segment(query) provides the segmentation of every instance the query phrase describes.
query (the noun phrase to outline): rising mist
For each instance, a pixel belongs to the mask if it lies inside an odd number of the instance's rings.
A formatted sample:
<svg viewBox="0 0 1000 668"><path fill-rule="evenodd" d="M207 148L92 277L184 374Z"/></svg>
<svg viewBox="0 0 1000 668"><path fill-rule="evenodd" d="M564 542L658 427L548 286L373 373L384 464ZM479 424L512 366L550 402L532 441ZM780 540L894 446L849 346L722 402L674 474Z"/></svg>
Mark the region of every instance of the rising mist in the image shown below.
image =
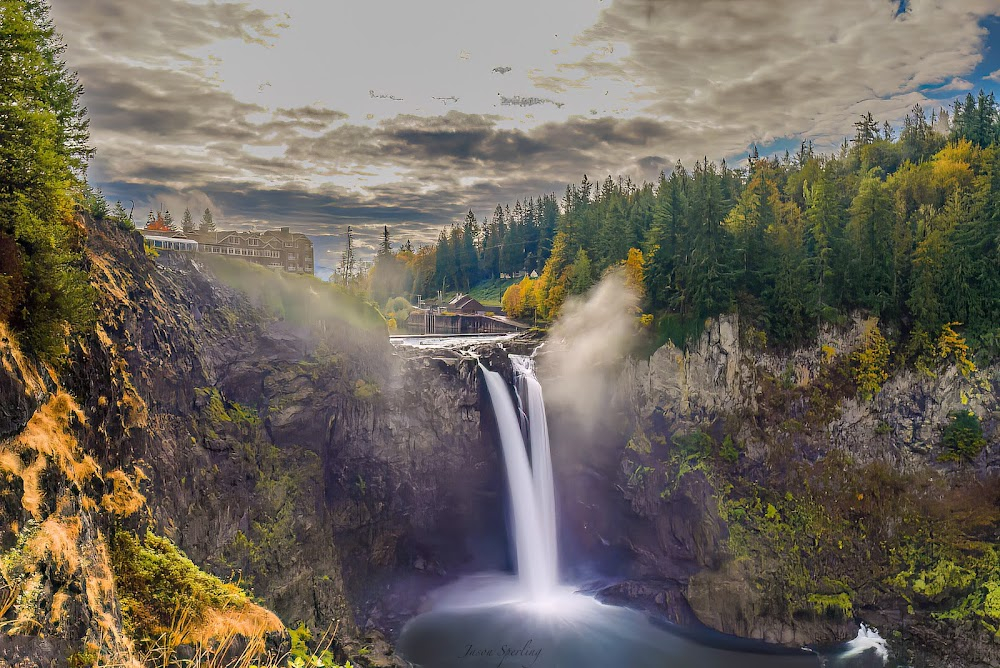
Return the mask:
<svg viewBox="0 0 1000 668"><path fill-rule="evenodd" d="M552 328L543 350L543 367L546 398L551 408L573 418L581 428L589 430L605 415L613 396L621 362L637 341L634 314L640 297L626 285L622 272L616 271L607 275L583 298L571 298L563 307L562 314Z"/></svg>

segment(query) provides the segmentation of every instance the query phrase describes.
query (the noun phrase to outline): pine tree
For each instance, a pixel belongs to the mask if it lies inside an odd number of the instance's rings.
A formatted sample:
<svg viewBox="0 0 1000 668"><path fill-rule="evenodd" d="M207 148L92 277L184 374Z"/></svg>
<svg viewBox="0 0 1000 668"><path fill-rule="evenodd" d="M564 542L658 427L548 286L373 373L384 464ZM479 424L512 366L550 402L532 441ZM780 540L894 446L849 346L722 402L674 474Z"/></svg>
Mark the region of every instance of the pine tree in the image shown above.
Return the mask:
<svg viewBox="0 0 1000 668"><path fill-rule="evenodd" d="M391 256L392 252L389 232L387 226L384 226L383 231L383 235L381 243L376 255L376 262L380 258L385 258Z"/></svg>
<svg viewBox="0 0 1000 668"><path fill-rule="evenodd" d="M581 248L577 253L576 257L569 270L569 276L568 293L574 295L579 295L585 293L593 284L593 275L591 262L586 251Z"/></svg>
<svg viewBox="0 0 1000 668"><path fill-rule="evenodd" d="M202 216L199 231L202 233L208 233L216 231L216 225L215 227L213 216L210 208L206 208Z"/></svg>
<svg viewBox="0 0 1000 668"><path fill-rule="evenodd" d="M0 317L7 317L28 347L47 357L57 357L65 345L65 333L87 329L93 322L94 296L83 265L83 231L73 220L74 201L83 201L85 193L84 171L90 155L87 114L79 102L82 89L75 74L68 72L60 57L64 49L49 19L47 3L30 0L4 0L0 8L0 172L0 270Z"/></svg>
<svg viewBox="0 0 1000 668"><path fill-rule="evenodd" d="M134 229L134 225L129 214L125 209L121 201L118 200L112 210L111 216L120 226L127 230Z"/></svg>
<svg viewBox="0 0 1000 668"><path fill-rule="evenodd" d="M870 308L879 313L889 306L893 282L893 241L894 211L891 200L878 177L869 175L861 182L857 195L851 204L849 230L853 256L850 277L854 299L858 305Z"/></svg>
<svg viewBox="0 0 1000 668"><path fill-rule="evenodd" d="M190 234L194 232L195 228L190 210L186 207L182 219L182 231L186 234Z"/></svg>
<svg viewBox="0 0 1000 668"><path fill-rule="evenodd" d="M443 229L439 234L435 255L435 280L432 286L434 290L445 290L451 283L452 272L454 271L455 258L452 252L448 237L446 232Z"/></svg>
<svg viewBox="0 0 1000 668"><path fill-rule="evenodd" d="M163 219L165 224L168 229L172 230L176 230L172 216L168 209L164 214Z"/></svg>

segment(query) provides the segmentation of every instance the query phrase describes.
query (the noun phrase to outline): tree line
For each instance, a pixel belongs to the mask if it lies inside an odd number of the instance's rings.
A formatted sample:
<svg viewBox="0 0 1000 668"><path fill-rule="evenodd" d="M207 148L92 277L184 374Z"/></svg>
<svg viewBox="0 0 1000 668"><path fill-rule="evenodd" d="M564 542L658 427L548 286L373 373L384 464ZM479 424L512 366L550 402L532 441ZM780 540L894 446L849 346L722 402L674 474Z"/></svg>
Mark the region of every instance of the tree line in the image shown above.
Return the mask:
<svg viewBox="0 0 1000 668"><path fill-rule="evenodd" d="M791 345L810 339L822 324L843 322L853 311L864 310L895 326L915 354L930 351L947 329L961 325L967 338L996 353L1000 349L1000 110L992 93L956 100L950 113L913 108L898 130L866 113L855 125L855 133L832 155L819 154L806 142L793 154L763 158L753 149L746 167L735 169L703 159L689 169L679 163L655 184L608 178L568 186L561 201L550 195L508 208L498 206L490 222L482 226L471 211L464 222L442 232L435 247L380 253L394 281L384 281L374 268L372 288L379 296L465 290L484 278L538 270L539 279L524 278L509 295L520 316L553 319L568 295L585 292L610 267L629 263L640 270L645 305L663 329L735 310L776 345Z"/></svg>

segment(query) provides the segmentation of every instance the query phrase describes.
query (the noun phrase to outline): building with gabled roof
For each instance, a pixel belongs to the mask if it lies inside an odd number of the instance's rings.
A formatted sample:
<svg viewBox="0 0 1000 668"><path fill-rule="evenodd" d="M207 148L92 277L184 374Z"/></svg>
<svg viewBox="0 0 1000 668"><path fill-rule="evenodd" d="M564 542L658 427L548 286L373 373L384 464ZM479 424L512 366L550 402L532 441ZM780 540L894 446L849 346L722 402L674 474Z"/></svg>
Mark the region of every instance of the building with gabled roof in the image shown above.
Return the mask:
<svg viewBox="0 0 1000 668"><path fill-rule="evenodd" d="M479 302L470 296L459 293L451 300L445 308L446 311L450 312L466 314L481 314L485 313L487 309Z"/></svg>
<svg viewBox="0 0 1000 668"><path fill-rule="evenodd" d="M314 274L314 254L312 241L304 234L291 232L287 226L277 230L259 231L227 231L197 232L190 234L199 244L200 252L239 258L271 268L297 273Z"/></svg>

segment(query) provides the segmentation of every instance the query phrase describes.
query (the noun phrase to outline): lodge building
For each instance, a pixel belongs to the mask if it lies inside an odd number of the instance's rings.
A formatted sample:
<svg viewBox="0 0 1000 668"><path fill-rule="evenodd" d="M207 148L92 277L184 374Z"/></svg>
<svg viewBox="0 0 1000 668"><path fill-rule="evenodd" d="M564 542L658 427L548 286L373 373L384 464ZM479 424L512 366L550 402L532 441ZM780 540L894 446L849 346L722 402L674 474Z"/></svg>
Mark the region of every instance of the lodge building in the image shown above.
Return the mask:
<svg viewBox="0 0 1000 668"><path fill-rule="evenodd" d="M190 236L199 243L199 252L236 257L271 268L280 269L293 273L314 274L313 244L306 235L299 233L292 233L287 226L277 230L241 232L231 231L194 233Z"/></svg>
<svg viewBox="0 0 1000 668"><path fill-rule="evenodd" d="M171 229L162 222L159 216L155 221L140 231L149 246L156 249L186 252L195 252L233 257L256 263L274 269L280 269L291 273L314 274L314 253L312 241L304 234L291 232L287 226L277 230L240 232L232 231L194 232L187 234Z"/></svg>

